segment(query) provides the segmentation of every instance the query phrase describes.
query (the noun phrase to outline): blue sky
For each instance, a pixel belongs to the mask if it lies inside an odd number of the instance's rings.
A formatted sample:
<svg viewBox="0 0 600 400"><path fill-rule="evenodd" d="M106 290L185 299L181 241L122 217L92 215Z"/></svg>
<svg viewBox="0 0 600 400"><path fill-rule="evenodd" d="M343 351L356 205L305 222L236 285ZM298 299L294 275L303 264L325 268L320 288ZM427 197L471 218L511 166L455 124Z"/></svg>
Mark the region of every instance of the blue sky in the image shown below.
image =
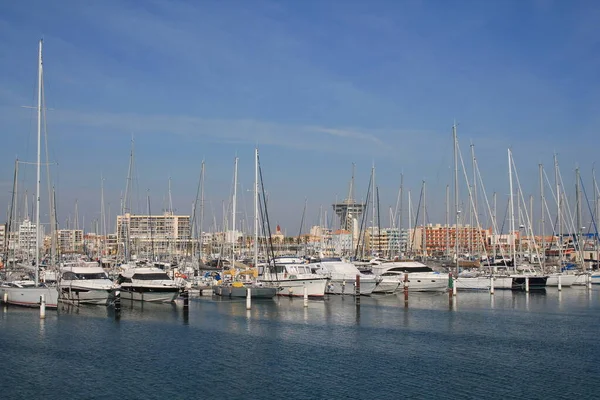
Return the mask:
<svg viewBox="0 0 600 400"><path fill-rule="evenodd" d="M538 196L538 163L543 163L551 175L553 152L557 152L565 184L572 190L576 165L589 183L597 152L600 114L600 3L591 1L127 1L66 1L54 2L30 1L0 3L0 160L0 205L5 211L10 200L14 159L35 160L35 113L21 106L35 104L37 40L44 37L44 73L50 153L58 200L59 223L64 227L78 200L81 224L100 217L100 177L105 176L105 201L115 215L125 186L132 135L134 142L141 204L149 193L154 213L165 207L170 177L173 201L178 213L190 214L203 158L206 162L206 220L221 223L222 201L227 202L231 192L234 156L240 157L239 190L243 195L239 219L250 218L254 146L259 145L271 217L291 235L298 232L304 201L308 201L307 224L317 224L321 205L331 218L331 203L346 196L352 168L356 164L356 197L365 198L371 166L375 164L383 224L388 225L388 209L395 206L401 174L416 203L422 180L426 181L429 222L444 222L444 187L452 182L452 123L456 118L462 151L470 165L469 146L473 142L488 195L497 190L500 205L508 192L507 147L512 147L524 193ZM21 175L33 184L31 167ZM465 201L465 179L461 179L461 202Z"/></svg>

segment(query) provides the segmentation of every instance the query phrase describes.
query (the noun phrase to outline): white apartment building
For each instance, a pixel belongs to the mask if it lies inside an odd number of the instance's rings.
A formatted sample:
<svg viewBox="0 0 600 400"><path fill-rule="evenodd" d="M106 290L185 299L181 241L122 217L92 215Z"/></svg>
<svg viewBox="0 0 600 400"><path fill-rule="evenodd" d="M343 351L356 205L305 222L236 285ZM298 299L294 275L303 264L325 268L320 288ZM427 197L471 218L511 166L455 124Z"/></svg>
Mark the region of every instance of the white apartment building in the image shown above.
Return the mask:
<svg viewBox="0 0 600 400"><path fill-rule="evenodd" d="M117 241L121 255L126 248L128 254L149 255L161 255L184 254L187 247L191 246L190 216L178 216L168 212L161 215L133 215L128 213L124 215L117 216Z"/></svg>

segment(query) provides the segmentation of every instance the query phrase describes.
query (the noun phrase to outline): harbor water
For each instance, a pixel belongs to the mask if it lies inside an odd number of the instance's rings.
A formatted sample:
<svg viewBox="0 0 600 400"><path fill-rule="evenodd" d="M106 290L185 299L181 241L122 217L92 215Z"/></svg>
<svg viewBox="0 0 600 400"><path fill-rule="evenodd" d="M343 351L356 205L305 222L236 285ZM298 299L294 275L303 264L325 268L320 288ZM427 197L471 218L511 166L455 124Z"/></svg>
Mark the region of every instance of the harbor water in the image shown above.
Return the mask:
<svg viewBox="0 0 600 400"><path fill-rule="evenodd" d="M252 399L410 398L589 399L600 397L600 330L600 287L591 290L581 287L565 288L561 293L552 287L541 293L498 291L492 296L487 293L460 293L451 304L446 294L411 294L406 308L402 295L363 297L358 309L351 296L331 296L322 300L311 300L305 308L301 298L281 298L252 302L252 310L246 310L245 299L193 298L186 313L182 304L148 304L123 301L120 318L115 318L113 308L59 306L58 311L47 311L45 319L40 319L38 310L2 306L0 312L1 398L6 399L174 399L197 398Z"/></svg>

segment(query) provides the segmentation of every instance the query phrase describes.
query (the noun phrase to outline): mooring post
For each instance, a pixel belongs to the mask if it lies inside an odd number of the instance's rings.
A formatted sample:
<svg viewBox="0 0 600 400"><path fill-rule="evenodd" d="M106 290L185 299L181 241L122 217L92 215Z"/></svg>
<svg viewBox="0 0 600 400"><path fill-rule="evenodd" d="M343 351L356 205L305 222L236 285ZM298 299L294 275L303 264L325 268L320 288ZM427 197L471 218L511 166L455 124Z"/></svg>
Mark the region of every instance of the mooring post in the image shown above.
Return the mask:
<svg viewBox="0 0 600 400"><path fill-rule="evenodd" d="M308 307L308 289L305 284L303 291L303 303L304 307Z"/></svg>
<svg viewBox="0 0 600 400"><path fill-rule="evenodd" d="M45 312L46 306L45 295L41 295L40 298L40 319L44 319L45 317Z"/></svg>
<svg viewBox="0 0 600 400"><path fill-rule="evenodd" d="M247 310L251 310L251 288L247 288L246 304L246 308Z"/></svg>
<svg viewBox="0 0 600 400"><path fill-rule="evenodd" d="M409 283L408 274L409 273L405 272L404 277L404 295L405 307L408 307L409 295Z"/></svg>
<svg viewBox="0 0 600 400"><path fill-rule="evenodd" d="M356 275L355 292L355 302L356 306L360 306L360 275L358 274Z"/></svg>

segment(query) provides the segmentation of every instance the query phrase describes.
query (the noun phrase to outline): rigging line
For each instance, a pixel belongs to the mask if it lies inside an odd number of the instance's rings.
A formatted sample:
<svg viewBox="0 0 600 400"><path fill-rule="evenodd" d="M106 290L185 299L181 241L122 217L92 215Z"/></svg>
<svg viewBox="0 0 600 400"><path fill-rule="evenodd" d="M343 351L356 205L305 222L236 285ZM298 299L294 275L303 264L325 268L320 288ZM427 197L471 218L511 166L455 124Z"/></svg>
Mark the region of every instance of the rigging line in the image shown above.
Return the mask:
<svg viewBox="0 0 600 400"><path fill-rule="evenodd" d="M358 257L358 253L361 242L364 244L364 240L365 232L364 233L365 224L368 214L368 207L365 207L365 212L363 212L361 223L358 240L357 241L354 258L357 259ZM371 193L372 173L370 176L368 187L365 204L368 205L370 199Z"/></svg>
<svg viewBox="0 0 600 400"><path fill-rule="evenodd" d="M585 186L581 177L580 175L581 188L582 187L587 206L592 218L592 223L594 227L596 238L598 235L598 231L595 218L594 218L593 214L585 188ZM589 234L589 229L591 228L588 228L588 232Z"/></svg>

